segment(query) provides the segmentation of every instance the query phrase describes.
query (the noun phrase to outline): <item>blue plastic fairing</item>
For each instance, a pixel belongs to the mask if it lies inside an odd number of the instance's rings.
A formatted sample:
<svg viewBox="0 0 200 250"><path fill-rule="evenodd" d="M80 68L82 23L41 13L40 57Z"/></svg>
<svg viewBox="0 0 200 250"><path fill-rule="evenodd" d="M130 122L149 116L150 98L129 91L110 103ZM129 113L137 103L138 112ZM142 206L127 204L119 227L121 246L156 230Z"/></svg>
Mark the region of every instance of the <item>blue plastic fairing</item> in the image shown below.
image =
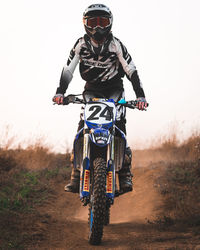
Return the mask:
<svg viewBox="0 0 200 250"><path fill-rule="evenodd" d="M108 123L99 125L100 124L92 123L86 120L86 126L87 124L88 128L92 129L90 128L96 128L101 127L107 129L111 128L113 124L113 122Z"/></svg>
<svg viewBox="0 0 200 250"><path fill-rule="evenodd" d="M90 134L90 138L92 142L101 147L103 147L107 145L110 141L110 136L111 136L109 131L108 129L100 128L95 128L97 129L93 129L93 130Z"/></svg>

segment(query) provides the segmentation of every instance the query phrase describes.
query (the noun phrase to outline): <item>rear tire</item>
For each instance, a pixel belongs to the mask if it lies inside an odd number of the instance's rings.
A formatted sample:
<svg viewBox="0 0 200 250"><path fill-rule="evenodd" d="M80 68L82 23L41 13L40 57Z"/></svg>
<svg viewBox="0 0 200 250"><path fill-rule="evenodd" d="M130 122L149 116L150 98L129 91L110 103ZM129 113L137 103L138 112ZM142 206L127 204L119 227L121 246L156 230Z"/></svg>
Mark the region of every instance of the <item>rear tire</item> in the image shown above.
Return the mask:
<svg viewBox="0 0 200 250"><path fill-rule="evenodd" d="M91 193L92 193L90 201L89 214L89 243L93 245L100 245L103 234L103 227L105 222L106 208L106 163L104 159L102 158L96 158L93 162L94 173L93 180L93 185Z"/></svg>

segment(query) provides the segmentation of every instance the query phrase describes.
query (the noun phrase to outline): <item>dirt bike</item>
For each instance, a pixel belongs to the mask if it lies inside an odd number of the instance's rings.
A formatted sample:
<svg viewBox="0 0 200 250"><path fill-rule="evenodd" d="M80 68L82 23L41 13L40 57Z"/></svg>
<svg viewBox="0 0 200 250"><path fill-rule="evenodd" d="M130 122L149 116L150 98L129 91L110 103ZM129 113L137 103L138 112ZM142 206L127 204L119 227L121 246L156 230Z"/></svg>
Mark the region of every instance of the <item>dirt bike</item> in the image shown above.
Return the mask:
<svg viewBox="0 0 200 250"><path fill-rule="evenodd" d="M126 101L123 99L117 102L112 99L98 98L93 98L88 101L79 98L78 95L67 95L63 101L63 105L67 105L71 103L84 104L84 127L77 132L74 143L74 167L80 171L80 198L84 206L89 205L89 243L93 245L97 245L101 243L104 225L108 225L110 218L110 206L114 204L114 198L122 194L120 190L119 181L117 181L117 174L123 165L126 146L126 138L124 133L116 126L117 106L119 105L133 109L136 108L136 101Z"/></svg>

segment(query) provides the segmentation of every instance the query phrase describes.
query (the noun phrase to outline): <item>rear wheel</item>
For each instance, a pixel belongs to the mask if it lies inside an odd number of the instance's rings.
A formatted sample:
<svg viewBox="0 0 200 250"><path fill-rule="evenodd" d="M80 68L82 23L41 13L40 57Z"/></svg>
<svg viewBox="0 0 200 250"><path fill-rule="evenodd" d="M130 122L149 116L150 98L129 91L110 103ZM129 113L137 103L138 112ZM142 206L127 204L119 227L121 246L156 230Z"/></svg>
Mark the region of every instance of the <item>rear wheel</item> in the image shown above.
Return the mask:
<svg viewBox="0 0 200 250"><path fill-rule="evenodd" d="M97 245L101 243L101 241L103 234L103 227L105 223L106 207L106 163L104 159L102 158L97 158L93 161L93 165L94 171L92 193L90 201L89 214L89 243L93 245Z"/></svg>

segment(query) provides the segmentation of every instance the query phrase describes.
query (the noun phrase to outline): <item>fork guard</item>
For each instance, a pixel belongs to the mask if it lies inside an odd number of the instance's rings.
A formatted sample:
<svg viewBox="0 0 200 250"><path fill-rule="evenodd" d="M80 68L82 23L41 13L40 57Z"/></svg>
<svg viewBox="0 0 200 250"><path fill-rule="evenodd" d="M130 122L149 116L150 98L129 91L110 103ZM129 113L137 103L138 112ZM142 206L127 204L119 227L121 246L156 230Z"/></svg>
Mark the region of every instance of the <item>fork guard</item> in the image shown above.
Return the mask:
<svg viewBox="0 0 200 250"><path fill-rule="evenodd" d="M110 200L114 200L115 194L115 171L114 162L111 160L109 160L108 163L107 171L106 184L106 194L107 198L112 199Z"/></svg>
<svg viewBox="0 0 200 250"><path fill-rule="evenodd" d="M83 170L82 175L80 179L80 199L82 199L84 197L88 197L90 193L90 160L86 157L83 161Z"/></svg>

